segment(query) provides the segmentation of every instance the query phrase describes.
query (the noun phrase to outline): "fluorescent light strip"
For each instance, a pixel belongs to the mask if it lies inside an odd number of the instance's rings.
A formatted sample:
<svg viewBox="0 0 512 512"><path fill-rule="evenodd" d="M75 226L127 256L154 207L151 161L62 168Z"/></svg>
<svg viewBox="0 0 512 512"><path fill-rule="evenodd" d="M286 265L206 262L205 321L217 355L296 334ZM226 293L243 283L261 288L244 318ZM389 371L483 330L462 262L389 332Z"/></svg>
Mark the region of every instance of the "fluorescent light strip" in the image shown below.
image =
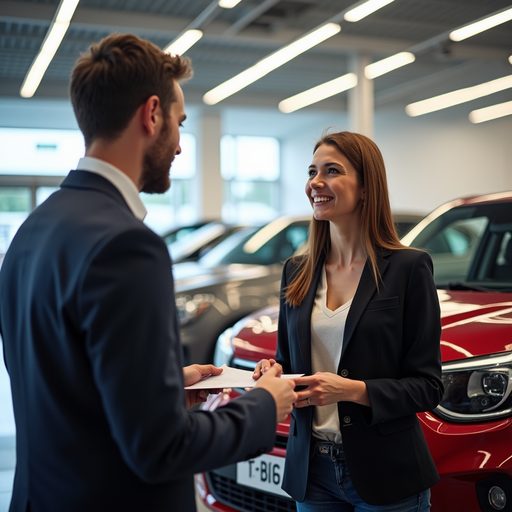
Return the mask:
<svg viewBox="0 0 512 512"><path fill-rule="evenodd" d="M56 13L41 47L28 72L24 80L20 91L20 95L25 98L29 98L34 95L48 67L56 53L63 39L78 4L79 0L61 0Z"/></svg>
<svg viewBox="0 0 512 512"><path fill-rule="evenodd" d="M512 20L512 8L510 8L481 20L452 31L449 36L452 41L460 41L466 39L484 31L506 22Z"/></svg>
<svg viewBox="0 0 512 512"><path fill-rule="evenodd" d="M216 87L205 94L203 100L206 104L213 105L234 94L267 74L277 68L325 40L333 36L341 30L340 25L333 23L329 23L306 35L266 57L251 67L239 74Z"/></svg>
<svg viewBox="0 0 512 512"><path fill-rule="evenodd" d="M236 6L241 0L219 0L218 5L223 8L228 9L230 9Z"/></svg>
<svg viewBox="0 0 512 512"><path fill-rule="evenodd" d="M348 73L348 74L312 88L282 101L278 105L279 110L284 113L290 113L309 105L310 105L337 94L354 87L357 85L357 75L354 73Z"/></svg>
<svg viewBox="0 0 512 512"><path fill-rule="evenodd" d="M469 115L469 120L475 124L484 122L506 116L512 115L512 101L508 101L503 103L490 106L472 111Z"/></svg>
<svg viewBox="0 0 512 512"><path fill-rule="evenodd" d="M414 117L453 106L501 91L512 87L512 75L511 75L478 85L454 91L424 100L407 105L406 112L409 116Z"/></svg>
<svg viewBox="0 0 512 512"><path fill-rule="evenodd" d="M415 61L415 55L410 52L402 52L366 66L365 73L366 78L373 79L400 67L404 66Z"/></svg>
<svg viewBox="0 0 512 512"><path fill-rule="evenodd" d="M169 44L164 50L164 52L174 55L182 55L200 39L202 38L203 34L202 30L192 29L186 31L179 37L174 41Z"/></svg>
<svg viewBox="0 0 512 512"><path fill-rule="evenodd" d="M368 1L349 11L344 15L344 20L351 22L357 22L395 0L368 0Z"/></svg>

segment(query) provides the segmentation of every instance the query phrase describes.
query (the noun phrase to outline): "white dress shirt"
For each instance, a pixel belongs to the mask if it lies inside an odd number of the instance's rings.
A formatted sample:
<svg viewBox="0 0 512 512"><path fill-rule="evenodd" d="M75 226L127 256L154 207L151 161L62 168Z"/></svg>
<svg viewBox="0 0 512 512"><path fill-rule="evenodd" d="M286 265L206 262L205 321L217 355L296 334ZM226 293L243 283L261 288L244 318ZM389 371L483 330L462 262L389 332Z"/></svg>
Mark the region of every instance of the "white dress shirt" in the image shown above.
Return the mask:
<svg viewBox="0 0 512 512"><path fill-rule="evenodd" d="M103 177L112 183L119 191L128 205L134 216L140 220L144 219L147 213L146 209L139 195L139 192L133 181L124 173L114 166L102 160L91 157L84 157L79 160L76 169L95 173Z"/></svg>

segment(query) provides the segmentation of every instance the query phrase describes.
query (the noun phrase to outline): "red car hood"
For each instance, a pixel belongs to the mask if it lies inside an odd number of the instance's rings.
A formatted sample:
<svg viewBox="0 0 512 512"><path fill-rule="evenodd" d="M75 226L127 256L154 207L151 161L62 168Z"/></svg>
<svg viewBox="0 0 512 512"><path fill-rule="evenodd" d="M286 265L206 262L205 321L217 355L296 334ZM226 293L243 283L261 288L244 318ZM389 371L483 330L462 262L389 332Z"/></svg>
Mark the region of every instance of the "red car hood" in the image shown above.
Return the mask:
<svg viewBox="0 0 512 512"><path fill-rule="evenodd" d="M449 291L439 290L443 330L441 338L442 361L448 361L512 350L512 293L492 293L468 291ZM278 306L272 306L249 316L236 326L239 330L235 334L233 341L235 351L234 358L256 361L275 356L278 312Z"/></svg>
<svg viewBox="0 0 512 512"><path fill-rule="evenodd" d="M443 361L466 358L512 350L512 293L493 293L458 291L439 291L443 329L441 338L442 354Z"/></svg>

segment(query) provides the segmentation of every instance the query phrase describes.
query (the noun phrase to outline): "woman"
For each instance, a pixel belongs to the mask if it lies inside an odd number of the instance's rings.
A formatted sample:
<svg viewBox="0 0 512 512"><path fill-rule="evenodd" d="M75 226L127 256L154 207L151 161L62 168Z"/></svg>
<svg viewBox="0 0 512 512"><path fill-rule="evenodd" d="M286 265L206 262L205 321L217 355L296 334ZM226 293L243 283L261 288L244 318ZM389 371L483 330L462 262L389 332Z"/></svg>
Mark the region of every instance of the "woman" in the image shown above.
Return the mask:
<svg viewBox="0 0 512 512"><path fill-rule="evenodd" d="M283 487L297 502L298 512L369 511L424 511L430 509L430 488L439 478L415 413L433 409L442 397L440 346L440 315L438 299L432 275L432 263L428 253L403 247L397 238L390 209L384 162L377 146L365 136L348 132L327 134L316 144L306 186L306 193L314 210L306 255L286 261L283 272L276 361L285 373L306 374L295 382L300 389L291 420ZM256 367L254 378L258 378L276 360L262 360Z"/></svg>

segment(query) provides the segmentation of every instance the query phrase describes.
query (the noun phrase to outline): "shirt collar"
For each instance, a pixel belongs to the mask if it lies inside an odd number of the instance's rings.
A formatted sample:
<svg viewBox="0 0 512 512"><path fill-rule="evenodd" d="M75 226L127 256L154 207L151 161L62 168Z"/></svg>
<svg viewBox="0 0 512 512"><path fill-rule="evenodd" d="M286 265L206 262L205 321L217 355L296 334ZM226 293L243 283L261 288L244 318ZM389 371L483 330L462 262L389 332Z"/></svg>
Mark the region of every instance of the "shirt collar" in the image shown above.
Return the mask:
<svg viewBox="0 0 512 512"><path fill-rule="evenodd" d="M147 211L139 195L139 192L131 179L116 167L102 160L92 157L84 157L80 159L76 168L78 170L83 170L95 173L103 177L112 183L120 192L135 217L142 221L145 218Z"/></svg>

